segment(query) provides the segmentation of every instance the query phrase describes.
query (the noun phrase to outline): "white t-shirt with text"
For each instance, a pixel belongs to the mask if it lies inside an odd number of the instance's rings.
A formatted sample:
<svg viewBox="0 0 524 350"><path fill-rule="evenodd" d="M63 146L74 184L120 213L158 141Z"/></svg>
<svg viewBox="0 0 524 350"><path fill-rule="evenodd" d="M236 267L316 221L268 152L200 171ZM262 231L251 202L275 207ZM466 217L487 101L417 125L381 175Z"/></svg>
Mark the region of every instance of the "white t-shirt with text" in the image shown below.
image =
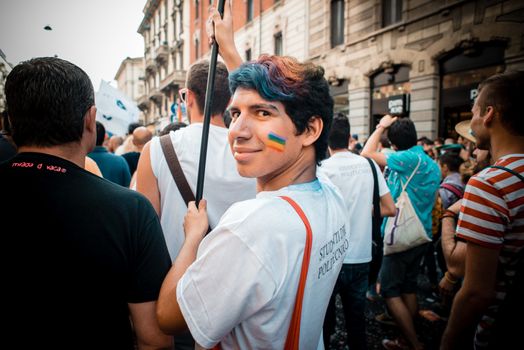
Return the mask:
<svg viewBox="0 0 524 350"><path fill-rule="evenodd" d="M368 161L363 157L348 151L349 152L338 152L322 162L319 173L327 176L340 191L346 203L346 214L349 218L349 230L351 234L349 237L349 249L345 259L344 263L348 264L365 263L371 261L372 257L371 253L372 245L372 218L373 198L374 180L372 170ZM373 162L376 169L378 179L379 195L381 197L389 193L389 189L381 172L377 164Z"/></svg>
<svg viewBox="0 0 524 350"><path fill-rule="evenodd" d="M306 239L306 230L302 220L290 204L278 196L289 196L299 204L310 222L313 236L310 263L305 286L300 331L300 349L323 349L321 332L327 305L349 244L344 202L336 188L331 184L316 180L308 183L288 186L277 191L259 193L255 199L234 204L225 214L218 225L200 244L196 261L190 266L177 285L177 299L184 317L193 336L198 344L209 349L220 342L223 349L283 349L296 298Z"/></svg>

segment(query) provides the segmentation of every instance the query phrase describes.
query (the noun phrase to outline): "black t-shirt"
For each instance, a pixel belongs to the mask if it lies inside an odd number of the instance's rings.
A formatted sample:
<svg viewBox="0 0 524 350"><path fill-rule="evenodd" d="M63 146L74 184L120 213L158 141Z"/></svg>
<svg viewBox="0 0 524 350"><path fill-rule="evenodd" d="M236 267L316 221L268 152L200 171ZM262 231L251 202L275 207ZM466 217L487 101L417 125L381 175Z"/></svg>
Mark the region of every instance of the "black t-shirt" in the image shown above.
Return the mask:
<svg viewBox="0 0 524 350"><path fill-rule="evenodd" d="M25 347L32 342L54 348L133 349L133 339L127 303L138 303L156 300L163 280L171 265L170 259L157 215L148 200L140 194L112 183L88 172L74 164L61 158L38 153L22 153L0 166L0 179L4 209L1 220L2 269L4 305L1 314L7 327L3 333Z"/></svg>
<svg viewBox="0 0 524 350"><path fill-rule="evenodd" d="M137 168L138 162L140 157L140 153L138 152L130 152L122 154L122 156L126 161L129 167L131 176L133 175Z"/></svg>

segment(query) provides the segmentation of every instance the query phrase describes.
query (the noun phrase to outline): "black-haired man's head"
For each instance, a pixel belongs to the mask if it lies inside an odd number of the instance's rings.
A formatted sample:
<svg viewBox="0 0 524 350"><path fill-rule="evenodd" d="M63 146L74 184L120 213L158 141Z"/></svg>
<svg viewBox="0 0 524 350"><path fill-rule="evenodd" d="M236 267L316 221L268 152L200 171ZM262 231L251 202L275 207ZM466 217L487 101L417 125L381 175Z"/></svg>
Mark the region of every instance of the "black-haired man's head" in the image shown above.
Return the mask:
<svg viewBox="0 0 524 350"><path fill-rule="evenodd" d="M193 64L189 69L187 76L186 86L194 95L200 113L204 113L205 99L209 69L209 60L200 60ZM227 107L231 97L229 89L228 74L226 66L221 62L217 62L215 74L213 101L211 108L211 116L222 115Z"/></svg>
<svg viewBox="0 0 524 350"><path fill-rule="evenodd" d="M400 118L391 125L388 131L388 137L392 145L396 147L396 149L400 151L409 149L417 144L417 135L414 123L408 118Z"/></svg>
<svg viewBox="0 0 524 350"><path fill-rule="evenodd" d="M79 141L82 137L84 129L84 118L86 114L94 104L94 91L91 81L84 71L70 62L55 57L43 57L29 60L16 65L6 79L5 90L10 123L11 123L13 140L19 146L40 146L49 147Z"/></svg>
<svg viewBox="0 0 524 350"><path fill-rule="evenodd" d="M132 135L135 129L141 126L142 126L142 124L137 122L133 122L128 125L128 135Z"/></svg>
<svg viewBox="0 0 524 350"><path fill-rule="evenodd" d="M524 123L522 123L522 113L521 104L522 92L524 89L524 71L509 72L492 76L483 81L479 86L478 104L483 115L488 106L493 106L500 115L502 123L506 125L507 129L512 131L516 134L521 136L524 135Z"/></svg>
<svg viewBox="0 0 524 350"><path fill-rule="evenodd" d="M96 145L98 146L102 146L106 136L106 130L104 126L101 122L97 121L96 122Z"/></svg>
<svg viewBox="0 0 524 350"><path fill-rule="evenodd" d="M350 129L350 124L348 119L346 115L342 113L336 113L333 119L332 125L329 134L328 141L328 145L330 149L334 150L345 149L347 150L349 145Z"/></svg>

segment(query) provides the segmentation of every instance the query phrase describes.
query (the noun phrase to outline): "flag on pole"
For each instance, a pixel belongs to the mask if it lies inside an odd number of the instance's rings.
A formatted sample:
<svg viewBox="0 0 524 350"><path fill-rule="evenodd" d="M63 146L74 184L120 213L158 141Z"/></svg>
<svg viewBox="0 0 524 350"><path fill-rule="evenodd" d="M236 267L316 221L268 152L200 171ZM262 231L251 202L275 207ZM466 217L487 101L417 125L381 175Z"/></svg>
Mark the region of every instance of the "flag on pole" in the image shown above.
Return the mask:
<svg viewBox="0 0 524 350"><path fill-rule="evenodd" d="M95 96L95 102L97 109L97 114L96 119L104 125L107 131L117 135L123 136L127 133L129 123L138 122L140 112L136 104L123 93L109 84L109 83L102 80L98 91Z"/></svg>

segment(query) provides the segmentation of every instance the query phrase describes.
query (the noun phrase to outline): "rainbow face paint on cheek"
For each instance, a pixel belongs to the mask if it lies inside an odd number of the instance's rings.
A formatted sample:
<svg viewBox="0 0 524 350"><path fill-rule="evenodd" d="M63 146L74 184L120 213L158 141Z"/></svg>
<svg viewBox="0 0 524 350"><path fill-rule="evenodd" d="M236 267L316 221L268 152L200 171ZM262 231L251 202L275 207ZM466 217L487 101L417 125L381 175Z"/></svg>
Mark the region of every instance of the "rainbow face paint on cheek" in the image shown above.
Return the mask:
<svg viewBox="0 0 524 350"><path fill-rule="evenodd" d="M268 140L266 143L267 146L280 152L284 151L285 144L287 139L283 137L276 134L272 132L269 132L268 136Z"/></svg>

